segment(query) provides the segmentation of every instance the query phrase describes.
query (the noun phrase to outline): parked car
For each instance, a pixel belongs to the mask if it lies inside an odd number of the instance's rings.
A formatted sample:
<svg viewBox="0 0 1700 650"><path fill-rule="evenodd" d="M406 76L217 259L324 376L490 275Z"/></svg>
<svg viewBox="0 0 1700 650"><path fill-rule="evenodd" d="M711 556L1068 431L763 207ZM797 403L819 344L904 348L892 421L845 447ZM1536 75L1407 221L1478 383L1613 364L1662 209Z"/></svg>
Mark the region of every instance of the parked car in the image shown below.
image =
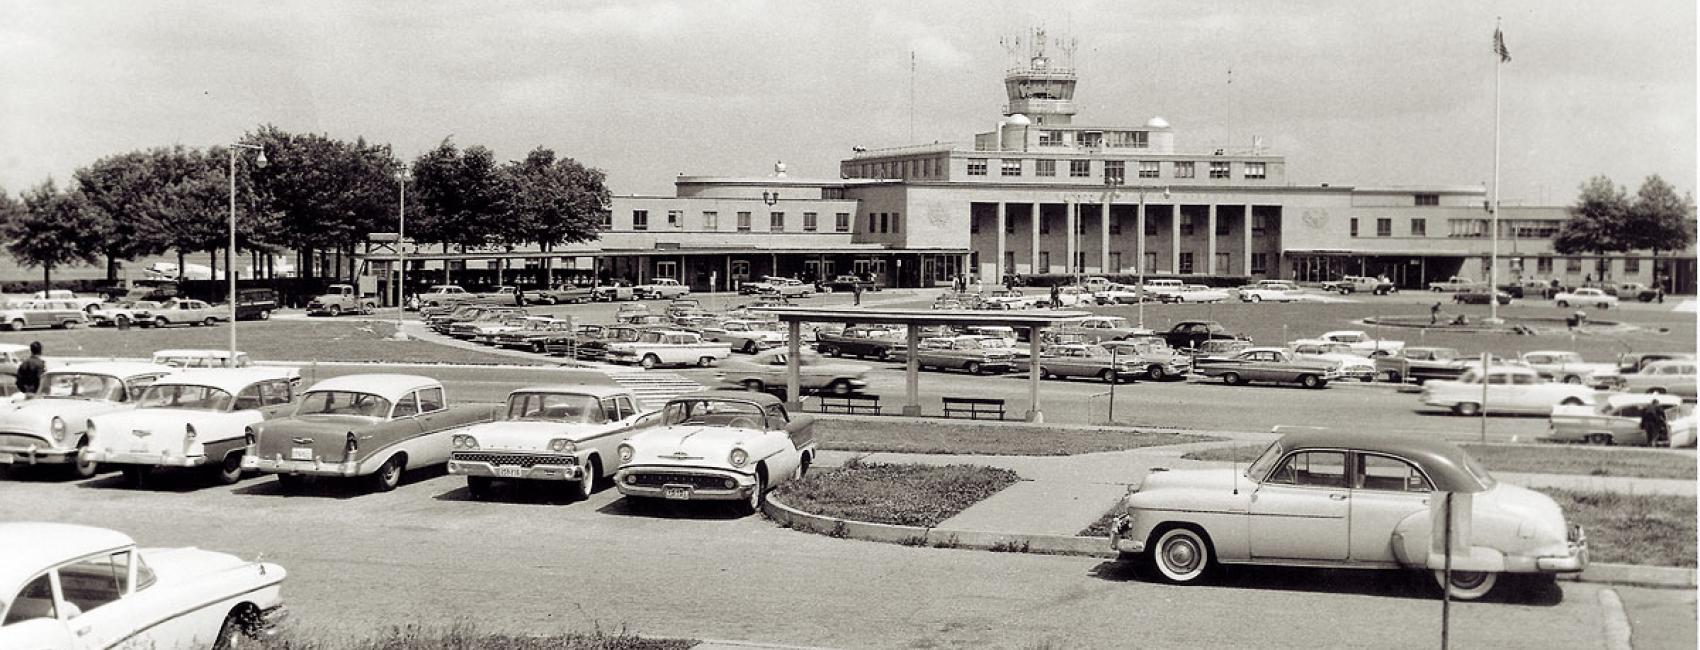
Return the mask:
<svg viewBox="0 0 1700 650"><path fill-rule="evenodd" d="M1649 363L1636 373L1626 374L1610 374L1596 373L1591 384L1597 387L1634 393L1669 394L1692 400L1696 399L1696 362L1692 359L1668 359Z"/></svg>
<svg viewBox="0 0 1700 650"><path fill-rule="evenodd" d="M1630 282L1616 285L1612 289L1612 294L1621 300L1635 300L1641 302L1652 302L1661 294L1658 290L1641 283Z"/></svg>
<svg viewBox="0 0 1700 650"><path fill-rule="evenodd" d="M1378 376L1390 382L1397 383L1411 382L1419 384L1436 379L1455 379L1464 373L1468 366L1467 360L1460 358L1457 350L1451 348L1431 347L1406 347L1396 354L1373 357Z"/></svg>
<svg viewBox="0 0 1700 650"><path fill-rule="evenodd" d="M702 328L701 335L706 340L726 344L731 348L747 354L753 354L761 350L777 347L785 345L788 337L786 333L780 330L777 322L771 321L744 319L727 319L715 325Z"/></svg>
<svg viewBox="0 0 1700 650"><path fill-rule="evenodd" d="M1517 413L1550 414L1553 406L1591 404L1596 402L1596 390L1582 385L1550 382L1534 369L1518 365L1490 365L1486 372L1486 386L1484 403L1484 374L1482 369L1473 367L1454 380L1432 380L1424 383L1421 401L1424 405L1448 409L1459 415L1472 416L1485 411L1489 413Z"/></svg>
<svg viewBox="0 0 1700 650"><path fill-rule="evenodd" d="M15 373L19 365L31 356L28 345L15 343L0 343L0 372L13 377L12 381L15 388Z"/></svg>
<svg viewBox="0 0 1700 650"><path fill-rule="evenodd" d="M1354 432L1291 432L1272 444L1248 467L1153 471L1123 499L1110 526L1110 549L1152 570L1150 574L1164 581L1183 584L1200 582L1215 564L1260 564L1430 570L1455 599L1476 600L1491 592L1502 573L1578 573L1587 567L1589 552L1582 528L1567 524L1558 503L1541 493L1497 481L1460 447L1437 439ZM1448 558L1434 550L1433 522L1445 520L1441 493L1449 494L1453 509L1470 520L1450 557L1450 585L1443 578Z"/></svg>
<svg viewBox="0 0 1700 650"><path fill-rule="evenodd" d="M649 328L626 325L616 325L601 328L600 332L587 332L585 336L577 340L575 351L578 359L582 360L603 361L607 359L608 346L623 342L636 342Z"/></svg>
<svg viewBox="0 0 1700 650"><path fill-rule="evenodd" d="M805 476L817 452L813 416L788 413L780 399L760 392L708 390L675 397L661 410L660 425L633 435L617 448L621 464L615 484L624 497L644 499L736 501L746 514L759 512L767 491L783 482Z"/></svg>
<svg viewBox="0 0 1700 650"><path fill-rule="evenodd" d="M1002 338L977 336L952 336L922 339L914 352L919 369L936 368L941 370L960 369L973 374L1009 372L1014 369L1015 355Z"/></svg>
<svg viewBox="0 0 1700 650"><path fill-rule="evenodd" d="M567 303L574 304L589 302L594 299L594 292L592 287L580 286L568 283L564 283L551 287L524 291L524 299L528 302L548 305L563 304Z"/></svg>
<svg viewBox="0 0 1700 650"><path fill-rule="evenodd" d="M288 573L275 564L243 560L235 555L192 548L138 548L132 538L113 530L61 523L0 522L0 557L6 557L6 570L0 573L0 647L17 649L146 648L152 649L237 648L250 640L271 635L286 613L279 590Z"/></svg>
<svg viewBox="0 0 1700 650"><path fill-rule="evenodd" d="M690 294L691 290L689 286L681 283L677 279L663 278L655 278L648 283L635 287L636 292L642 299L676 299Z"/></svg>
<svg viewBox="0 0 1700 650"><path fill-rule="evenodd" d="M399 485L404 471L446 464L450 450L450 436L460 428L494 419L494 408L487 404L448 405L444 388L437 380L422 376L395 374L353 374L322 380L303 393L293 415L250 426L246 431L247 443L243 459L243 469L276 475L284 491L299 491L308 476L363 477L372 491L390 491Z"/></svg>
<svg viewBox="0 0 1700 650"><path fill-rule="evenodd" d="M1612 395L1592 405L1562 405L1553 407L1549 420L1549 432L1545 440L1554 442L1646 446L1650 444L1641 425L1641 417L1650 408L1665 409L1667 423L1682 417L1682 399L1671 395Z"/></svg>
<svg viewBox="0 0 1700 650"><path fill-rule="evenodd" d="M890 359L893 347L904 340L905 332L900 328L877 325L847 327L840 333L818 332L816 347L821 354L834 357L845 355L882 360Z"/></svg>
<svg viewBox="0 0 1700 650"><path fill-rule="evenodd" d="M612 476L620 466L616 448L627 436L654 422L655 418L645 421L637 408L638 400L630 389L609 385L553 385L522 388L509 393L501 420L474 425L452 436L448 473L466 476L468 490L475 499L487 497L495 480L522 481L547 488L564 483L564 496L572 500L587 499L604 479Z"/></svg>
<svg viewBox="0 0 1700 650"><path fill-rule="evenodd" d="M148 313L152 316L151 323L145 323L153 327L164 327L181 324L195 326L214 326L218 321L229 321L229 310L219 309L203 301L191 299L174 299L160 304L157 309L150 309Z"/></svg>
<svg viewBox="0 0 1700 650"><path fill-rule="evenodd" d="M1616 305L1619 301L1617 296L1609 294L1598 288L1586 287L1556 294L1553 298L1557 307L1565 308L1572 306L1591 306L1598 309L1607 309Z"/></svg>
<svg viewBox="0 0 1700 650"><path fill-rule="evenodd" d="M1202 342L1217 339L1240 340L1250 341L1249 338L1229 331L1220 324L1213 321L1181 321L1173 326L1163 336L1169 346L1178 350L1185 350L1199 347Z"/></svg>
<svg viewBox="0 0 1700 650"><path fill-rule="evenodd" d="M86 426L89 419L106 413L132 410L144 388L176 370L160 365L135 362L94 362L75 364L48 370L43 376L40 393L0 404L0 465L62 465L73 478L90 478L97 472L96 463L79 458L80 451L87 445Z"/></svg>
<svg viewBox="0 0 1700 650"><path fill-rule="evenodd" d="M1129 358L1142 373L1143 378L1154 381L1158 381L1170 378L1184 378L1190 369L1191 359L1168 346L1162 337L1151 334L1131 336L1120 340L1102 341L1099 345L1114 352L1116 356Z"/></svg>
<svg viewBox="0 0 1700 650"><path fill-rule="evenodd" d="M1297 285L1288 282L1270 281L1261 281L1257 284L1239 287L1236 292L1240 301L1249 303L1270 302L1291 302L1305 299L1301 290Z"/></svg>
<svg viewBox="0 0 1700 650"><path fill-rule="evenodd" d="M425 307L435 307L460 303L474 298L474 296L458 285L433 285L424 293L419 296L420 303Z"/></svg>
<svg viewBox="0 0 1700 650"><path fill-rule="evenodd" d="M1482 284L1473 280L1459 276L1453 276L1444 281L1430 282L1428 285L1429 290L1433 292L1453 292L1462 291L1478 287Z"/></svg>
<svg viewBox="0 0 1700 650"><path fill-rule="evenodd" d="M105 326L124 327L152 322L151 312L161 308L161 303L150 301L131 301L129 302L118 302L100 303L87 312L91 326Z"/></svg>
<svg viewBox="0 0 1700 650"><path fill-rule="evenodd" d="M1268 347L1251 347L1227 357L1198 357L1194 359L1194 374L1204 377L1217 377L1231 385L1242 385L1253 382L1290 383L1313 389L1326 387L1329 382L1340 377L1339 364L1330 362L1299 360L1287 349Z"/></svg>
<svg viewBox="0 0 1700 650"><path fill-rule="evenodd" d="M1327 291L1333 291L1344 295L1354 293L1371 293L1375 295L1385 295L1398 292L1397 286L1386 277L1378 277L1346 275L1339 280L1322 283L1322 288Z"/></svg>
<svg viewBox="0 0 1700 650"><path fill-rule="evenodd" d="M451 329L451 335L459 338L463 337L473 342L488 345L495 345L497 337L509 333L525 330L540 324L544 325L555 320L551 317L543 316L519 316L515 315L489 321L472 323L469 331L463 332L457 332Z"/></svg>
<svg viewBox="0 0 1700 650"><path fill-rule="evenodd" d="M187 371L164 377L144 389L133 410L90 417L85 428L88 442L82 453L84 460L117 466L131 486L141 486L152 471L165 468L200 468L219 484L233 484L242 477L242 456L246 449L245 429L253 424L289 413L294 395L291 373L275 368L225 368Z"/></svg>
<svg viewBox="0 0 1700 650"><path fill-rule="evenodd" d="M705 341L696 333L674 330L643 331L635 341L611 343L606 348L606 360L615 363L637 364L647 369L663 365L695 365L707 367L730 356L732 349L725 343Z"/></svg>
<svg viewBox="0 0 1700 650"><path fill-rule="evenodd" d="M70 303L79 309L86 311L90 308L104 301L104 296L98 295L78 295L70 290L60 290L39 291L32 293L32 299L39 301L57 301Z"/></svg>
<svg viewBox="0 0 1700 650"><path fill-rule="evenodd" d="M1484 288L1471 288L1458 291L1453 296L1454 304L1489 304L1489 292ZM1495 290L1493 294L1499 305L1509 305L1513 298L1512 294L1502 290Z"/></svg>
<svg viewBox="0 0 1700 650"><path fill-rule="evenodd" d="M1604 363L1586 362L1579 353L1569 351L1540 350L1522 353L1519 358L1521 363L1536 370L1543 378L1573 384L1584 384L1593 383L1596 374L1616 372L1617 368L1615 363Z"/></svg>
<svg viewBox="0 0 1700 650"><path fill-rule="evenodd" d="M1138 304L1142 299L1147 300L1158 299L1155 294L1147 294L1141 291L1138 286L1112 283L1104 285L1096 289L1094 293L1095 302L1100 305L1125 304Z"/></svg>
<svg viewBox="0 0 1700 650"><path fill-rule="evenodd" d="M371 314L378 306L378 297L371 293L361 293L351 284L333 284L328 287L326 292L314 298L305 308L308 316L324 315L333 317L348 313Z"/></svg>
<svg viewBox="0 0 1700 650"><path fill-rule="evenodd" d="M1187 285L1180 291L1164 295L1165 302L1174 303L1219 303L1228 300L1230 296L1229 292L1225 290L1197 284Z"/></svg>
<svg viewBox="0 0 1700 650"><path fill-rule="evenodd" d="M487 342L492 345L504 348L545 352L544 340L553 337L571 334L575 328L572 320L547 317L533 316L525 318L518 329L492 334Z"/></svg>
<svg viewBox="0 0 1700 650"><path fill-rule="evenodd" d="M1048 304L1049 299L1048 294L1029 294L1017 289L1004 289L994 291L983 298L981 305L983 309L999 309L1008 310L1033 309Z"/></svg>
<svg viewBox="0 0 1700 650"><path fill-rule="evenodd" d="M1318 361L1334 364L1339 379L1352 379L1364 382L1371 382L1375 380L1377 373L1374 361L1352 349L1346 343L1312 339L1301 339L1289 343L1288 347L1296 359L1304 361Z"/></svg>
<svg viewBox="0 0 1700 650"><path fill-rule="evenodd" d="M1355 330L1338 330L1325 333L1318 338L1325 342L1345 344L1352 352L1365 356L1384 356L1397 353L1405 347L1405 341L1383 339L1379 337L1372 337L1363 331Z"/></svg>
<svg viewBox="0 0 1700 650"><path fill-rule="evenodd" d="M1079 335L1088 342L1097 343L1108 340L1119 339L1146 331L1136 327L1125 318L1117 316L1090 316L1066 322L1049 330L1061 334Z"/></svg>
<svg viewBox="0 0 1700 650"><path fill-rule="evenodd" d="M271 315L278 307L277 296L274 290L267 288L246 288L237 290L236 315L237 320L269 320Z"/></svg>
<svg viewBox="0 0 1700 650"><path fill-rule="evenodd" d="M590 340L599 338L605 327L597 324L577 324L570 331L548 334L532 342L533 351L556 356L569 356L575 358L579 358L577 353L580 345Z"/></svg>
<svg viewBox="0 0 1700 650"><path fill-rule="evenodd" d="M1192 359L1214 356L1230 356L1253 346L1251 341L1240 339L1213 339L1202 341L1198 347L1179 351Z"/></svg>
<svg viewBox="0 0 1700 650"><path fill-rule="evenodd" d="M716 373L722 385L761 392L786 390L788 385L789 352L784 349L774 349L758 353L751 357L730 359L721 365L722 372ZM861 391L867 387L865 376L871 368L865 365L830 361L811 351L804 351L799 357L799 389L806 394L823 393L837 395L847 395Z"/></svg>
<svg viewBox="0 0 1700 650"><path fill-rule="evenodd" d="M4 324L10 331L19 331L36 328L47 328L66 329L84 325L90 322L87 312L78 304L68 301L40 300L15 301L0 308L0 324Z"/></svg>
<svg viewBox="0 0 1700 650"><path fill-rule="evenodd" d="M1063 344L1046 347L1039 359L1041 378L1095 377L1109 383L1132 381L1144 368L1135 357L1116 354L1100 346L1084 344Z"/></svg>
<svg viewBox="0 0 1700 650"><path fill-rule="evenodd" d="M638 300L638 296L633 286L623 281L612 281L594 287L594 300L606 302Z"/></svg>
<svg viewBox="0 0 1700 650"><path fill-rule="evenodd" d="M826 289L836 292L853 292L859 286L863 292L880 291L880 287L870 280L864 279L858 276L849 274L841 274L834 277L831 281L822 284Z"/></svg>
<svg viewBox="0 0 1700 650"><path fill-rule="evenodd" d="M670 301L664 309L663 314L670 318L677 318L681 316L693 314L700 314L704 313L700 301L689 298L675 298Z"/></svg>
<svg viewBox="0 0 1700 650"><path fill-rule="evenodd" d="M517 327L520 322L529 315L524 308L512 307L489 307L477 312L476 316L470 319L449 323L443 332L451 337L464 340L472 340L481 333L493 333Z"/></svg>
<svg viewBox="0 0 1700 650"><path fill-rule="evenodd" d="M1146 300L1168 301L1167 296L1181 292L1185 289L1185 284L1180 279L1148 279L1144 280L1143 291Z"/></svg>

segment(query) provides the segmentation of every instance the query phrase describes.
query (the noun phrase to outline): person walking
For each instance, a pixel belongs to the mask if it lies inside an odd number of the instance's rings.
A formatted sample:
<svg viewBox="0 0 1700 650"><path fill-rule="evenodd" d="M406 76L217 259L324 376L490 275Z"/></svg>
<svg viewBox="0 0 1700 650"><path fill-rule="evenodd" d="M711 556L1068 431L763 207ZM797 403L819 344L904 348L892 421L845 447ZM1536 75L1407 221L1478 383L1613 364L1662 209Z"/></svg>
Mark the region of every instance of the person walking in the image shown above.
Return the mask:
<svg viewBox="0 0 1700 650"><path fill-rule="evenodd" d="M1437 300L1431 307L1431 314L1430 325L1438 325L1438 319L1441 308L1441 303Z"/></svg>
<svg viewBox="0 0 1700 650"><path fill-rule="evenodd" d="M1050 306L1053 308L1061 308L1060 287L1057 285L1052 285L1050 292Z"/></svg>
<svg viewBox="0 0 1700 650"><path fill-rule="evenodd" d="M29 394L35 394L39 392L41 379L45 369L45 363L42 357L42 344L38 341L32 341L29 346L31 356L20 364L16 372L16 387L20 393Z"/></svg>
<svg viewBox="0 0 1700 650"><path fill-rule="evenodd" d="M862 286L862 281L859 280L853 284L853 290L854 304L859 306L863 289Z"/></svg>
<svg viewBox="0 0 1700 650"><path fill-rule="evenodd" d="M1645 435L1648 446L1668 445L1668 422L1664 408L1661 403L1655 401L1648 404L1641 417L1640 425Z"/></svg>

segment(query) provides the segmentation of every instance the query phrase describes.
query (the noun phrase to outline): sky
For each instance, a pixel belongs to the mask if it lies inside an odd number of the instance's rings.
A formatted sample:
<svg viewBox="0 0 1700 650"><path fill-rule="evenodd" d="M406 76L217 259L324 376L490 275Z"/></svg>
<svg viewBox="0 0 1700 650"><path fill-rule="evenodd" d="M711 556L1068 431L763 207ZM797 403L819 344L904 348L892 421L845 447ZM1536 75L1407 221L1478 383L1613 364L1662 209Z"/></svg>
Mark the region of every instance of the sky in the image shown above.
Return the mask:
<svg viewBox="0 0 1700 650"><path fill-rule="evenodd" d="M674 175L767 175L782 160L794 176L835 178L850 150L939 141L967 143L1000 119L1003 71L1013 60L1000 41L1038 27L1076 42L1078 124L1134 126L1160 115L1173 125L1181 152L1244 147L1259 137L1270 152L1286 156L1289 183L1349 185L1489 185L1493 177L1495 64L1491 43L1497 17L1514 60L1500 67L1502 194L1505 201L1568 205L1585 179L1603 174L1632 190L1653 173L1692 193L1696 184L1696 12L1694 0L1631 0L1621 3L1383 1L822 2L811 0L648 0L521 2L0 0L0 187L14 193L50 177L63 183L77 167L127 150L165 145L209 146L230 142L260 124L389 144L407 160L450 138L459 146L482 144L511 160L540 145L605 171L615 194L671 195Z"/></svg>

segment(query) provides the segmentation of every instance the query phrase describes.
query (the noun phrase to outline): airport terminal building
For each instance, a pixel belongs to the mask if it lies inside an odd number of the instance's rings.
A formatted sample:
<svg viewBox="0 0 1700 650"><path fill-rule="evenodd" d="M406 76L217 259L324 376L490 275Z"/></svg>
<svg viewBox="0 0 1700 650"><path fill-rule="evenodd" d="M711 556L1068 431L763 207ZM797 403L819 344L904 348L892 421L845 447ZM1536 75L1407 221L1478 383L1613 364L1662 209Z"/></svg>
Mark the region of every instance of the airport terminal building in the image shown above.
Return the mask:
<svg viewBox="0 0 1700 650"><path fill-rule="evenodd" d="M968 273L992 282L1011 274L1130 274L1331 280L1345 274L1387 276L1402 287L1415 288L1456 275L1484 281L1488 277L1492 220L1485 186L1435 185L1385 187L1290 183L1284 156L1261 150L1187 149L1182 135L1160 116L1131 127L1076 122L1076 78L1069 61L1052 61L1040 37L1022 62L1007 69L1005 110L971 141L857 151L841 162L839 179L791 178L781 164L766 177L678 176L673 196L616 196L601 240L552 251L488 251L454 255L410 254L410 271L465 265L468 270L504 268L512 281L542 283L542 269L564 269L639 282L654 278L676 278L700 290L729 290L739 282L773 274L810 279L844 273L873 273L889 286L932 286ZM1569 217L1564 206L1505 206L1499 219L1500 281L1558 281L1572 285L1606 276L1618 282L1668 280L1668 291L1695 291L1694 249L1595 256L1556 256L1550 239ZM380 274L393 256L379 252L368 257Z"/></svg>

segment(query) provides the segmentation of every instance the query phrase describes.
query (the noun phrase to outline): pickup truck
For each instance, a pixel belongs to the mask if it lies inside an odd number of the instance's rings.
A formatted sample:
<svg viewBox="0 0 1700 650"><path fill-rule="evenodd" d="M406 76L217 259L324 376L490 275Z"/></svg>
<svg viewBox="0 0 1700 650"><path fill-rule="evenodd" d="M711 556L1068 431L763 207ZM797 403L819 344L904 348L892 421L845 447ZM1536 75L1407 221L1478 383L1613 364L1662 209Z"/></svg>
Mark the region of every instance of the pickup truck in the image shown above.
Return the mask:
<svg viewBox="0 0 1700 650"><path fill-rule="evenodd" d="M309 316L318 315L339 316L345 313L371 314L377 307L377 297L373 294L360 295L351 284L334 284L327 287L327 292L316 297L308 304L306 311Z"/></svg>
<svg viewBox="0 0 1700 650"><path fill-rule="evenodd" d="M695 365L707 367L730 356L732 347L724 343L706 342L696 333L674 330L654 330L642 332L636 341L612 343L607 346L606 356L608 361L618 363L635 363L647 369L662 365Z"/></svg>
<svg viewBox="0 0 1700 650"><path fill-rule="evenodd" d="M1433 292L1454 292L1466 290L1476 287L1479 283L1470 279L1458 276L1454 276L1444 281L1430 282L1428 285L1429 290Z"/></svg>
<svg viewBox="0 0 1700 650"><path fill-rule="evenodd" d="M1382 277L1344 275L1340 280L1322 283L1323 290L1336 292L1343 295L1360 292L1378 295L1385 295L1398 292L1397 287L1389 279Z"/></svg>
<svg viewBox="0 0 1700 650"><path fill-rule="evenodd" d="M591 301L595 297L592 287L584 287L571 284L561 284L554 287L525 291L524 298L528 303L538 303L548 305L567 303L577 304Z"/></svg>
<svg viewBox="0 0 1700 650"><path fill-rule="evenodd" d="M690 294L690 287L682 284L678 280L665 278L657 278L648 283L635 287L634 291L641 299L676 299Z"/></svg>

